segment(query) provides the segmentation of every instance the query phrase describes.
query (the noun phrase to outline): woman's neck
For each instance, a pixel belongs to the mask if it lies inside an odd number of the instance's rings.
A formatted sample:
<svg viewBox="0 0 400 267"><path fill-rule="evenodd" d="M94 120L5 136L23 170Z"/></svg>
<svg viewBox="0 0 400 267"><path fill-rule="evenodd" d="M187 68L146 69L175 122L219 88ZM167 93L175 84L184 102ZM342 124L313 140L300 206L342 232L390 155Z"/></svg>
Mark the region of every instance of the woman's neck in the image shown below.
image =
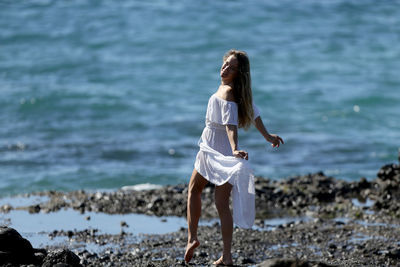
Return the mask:
<svg viewBox="0 0 400 267"><path fill-rule="evenodd" d="M232 80L227 80L221 79L221 85L225 85L226 86L227 85L232 87L232 89L234 84Z"/></svg>

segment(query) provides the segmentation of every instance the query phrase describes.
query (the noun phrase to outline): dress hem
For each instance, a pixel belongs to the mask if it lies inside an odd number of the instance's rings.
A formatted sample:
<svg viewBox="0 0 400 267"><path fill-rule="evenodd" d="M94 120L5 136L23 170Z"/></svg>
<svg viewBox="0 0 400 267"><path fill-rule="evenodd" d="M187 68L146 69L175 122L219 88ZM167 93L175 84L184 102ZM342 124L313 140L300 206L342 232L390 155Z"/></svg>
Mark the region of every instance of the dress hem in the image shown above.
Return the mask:
<svg viewBox="0 0 400 267"><path fill-rule="evenodd" d="M233 180L232 179L232 177L228 180L226 181L222 184L218 185L215 183L209 180L208 178L198 171L196 167L194 167L194 168L198 174L199 174L205 179L209 182L216 186L221 186L227 183L229 183L233 186L235 185L229 181Z"/></svg>

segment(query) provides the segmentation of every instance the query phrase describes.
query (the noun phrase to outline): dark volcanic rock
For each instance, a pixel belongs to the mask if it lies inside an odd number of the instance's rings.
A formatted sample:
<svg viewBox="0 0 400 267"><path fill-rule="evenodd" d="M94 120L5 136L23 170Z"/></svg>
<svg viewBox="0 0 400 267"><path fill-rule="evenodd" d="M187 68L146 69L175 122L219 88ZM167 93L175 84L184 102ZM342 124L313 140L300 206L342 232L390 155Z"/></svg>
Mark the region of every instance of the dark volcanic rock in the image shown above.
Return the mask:
<svg viewBox="0 0 400 267"><path fill-rule="evenodd" d="M15 229L7 227L0 227L0 263L17 263L22 264L35 262L34 250L30 242L26 239L21 236Z"/></svg>
<svg viewBox="0 0 400 267"><path fill-rule="evenodd" d="M381 211L389 214L393 216L400 217L400 165L393 164L389 164L382 167L378 172L377 177L378 175L376 190L376 201L373 206L374 210Z"/></svg>
<svg viewBox="0 0 400 267"><path fill-rule="evenodd" d="M18 266L24 264L29 264L35 266L44 266L42 267L58 266L81 267L80 262L80 258L72 252L65 249L47 252L45 249L34 249L29 241L21 236L15 229L7 227L0 227L0 265L11 266Z"/></svg>
<svg viewBox="0 0 400 267"><path fill-rule="evenodd" d="M389 164L380 168L377 175L379 179L384 180L382 181L389 180L394 180L399 181L400 179L400 165L393 164Z"/></svg>
<svg viewBox="0 0 400 267"><path fill-rule="evenodd" d="M77 267L81 267L80 262L80 258L75 254L69 250L67 249L58 249L60 250L51 251L48 253L43 262L43 263L42 267L62 266Z"/></svg>

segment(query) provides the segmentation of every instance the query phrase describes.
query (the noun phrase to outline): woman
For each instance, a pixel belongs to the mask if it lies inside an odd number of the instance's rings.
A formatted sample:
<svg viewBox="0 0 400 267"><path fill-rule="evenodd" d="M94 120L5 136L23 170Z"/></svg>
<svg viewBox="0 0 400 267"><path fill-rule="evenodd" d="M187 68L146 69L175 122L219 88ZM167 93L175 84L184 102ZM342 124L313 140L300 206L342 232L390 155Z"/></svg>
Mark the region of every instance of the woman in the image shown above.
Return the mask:
<svg viewBox="0 0 400 267"><path fill-rule="evenodd" d="M189 184L187 210L188 234L188 241L184 258L187 263L193 258L194 249L200 245L197 236L198 223L201 213L201 194L203 189L208 182L216 184L215 193L215 203L220 218L223 243L223 255L213 263L219 265L232 265L231 245L233 230L233 220L229 205L229 199L233 188L233 210L235 223L242 227L250 228L254 221L254 181L251 170L247 164L248 152L239 149L237 127L247 129L253 123L267 141L272 143L272 147L278 147L284 140L275 134L269 134L263 124L257 108L253 105L252 98L250 68L249 60L246 52L235 50L230 50L223 56L223 64L220 71L221 83L216 93L210 97L207 109L206 124L199 142L200 150L196 158L195 166Z"/></svg>

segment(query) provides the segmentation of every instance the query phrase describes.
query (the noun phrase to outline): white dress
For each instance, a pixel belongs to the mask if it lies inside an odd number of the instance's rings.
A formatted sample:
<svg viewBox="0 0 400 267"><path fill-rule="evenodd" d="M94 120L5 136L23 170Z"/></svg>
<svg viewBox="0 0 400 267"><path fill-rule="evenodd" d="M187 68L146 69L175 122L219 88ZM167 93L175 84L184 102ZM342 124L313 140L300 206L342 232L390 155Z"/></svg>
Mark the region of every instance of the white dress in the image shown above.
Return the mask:
<svg viewBox="0 0 400 267"><path fill-rule="evenodd" d="M238 125L238 108L235 102L225 100L214 94L209 99L206 116L205 127L199 141L199 145L200 149L196 157L195 168L205 179L218 186L222 185L229 181L233 186L232 192L233 202L233 218L236 225L245 228L251 228L254 222L255 214L255 201L254 178L253 173L247 160L239 158L233 156L226 130L226 125ZM254 118L259 117L259 111L253 103L254 114Z"/></svg>

